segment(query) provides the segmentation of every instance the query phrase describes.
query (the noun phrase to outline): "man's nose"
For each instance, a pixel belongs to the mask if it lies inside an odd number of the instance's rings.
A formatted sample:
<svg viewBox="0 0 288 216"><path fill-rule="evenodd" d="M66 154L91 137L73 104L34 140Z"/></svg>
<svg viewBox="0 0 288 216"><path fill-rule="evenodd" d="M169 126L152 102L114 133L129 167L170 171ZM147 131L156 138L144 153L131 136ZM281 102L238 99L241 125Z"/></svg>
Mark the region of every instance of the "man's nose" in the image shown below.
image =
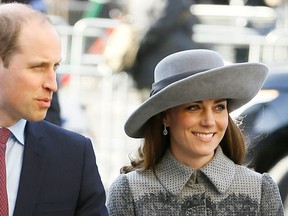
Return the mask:
<svg viewBox="0 0 288 216"><path fill-rule="evenodd" d="M54 70L50 70L45 79L44 86L44 88L50 89L49 90L54 92L57 91L58 87L56 75L56 72Z"/></svg>

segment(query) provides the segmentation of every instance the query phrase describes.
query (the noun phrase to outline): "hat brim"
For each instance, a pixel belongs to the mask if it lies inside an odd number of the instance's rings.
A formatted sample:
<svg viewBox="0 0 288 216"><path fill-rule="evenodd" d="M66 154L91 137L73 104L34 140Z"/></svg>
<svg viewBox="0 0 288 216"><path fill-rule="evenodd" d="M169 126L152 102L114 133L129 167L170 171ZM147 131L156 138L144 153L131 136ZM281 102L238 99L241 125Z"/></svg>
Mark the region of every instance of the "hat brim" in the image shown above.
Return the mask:
<svg viewBox="0 0 288 216"><path fill-rule="evenodd" d="M258 63L240 63L238 64L228 65L202 72L196 74L175 82L169 85L154 95L149 98L132 113L126 122L124 128L127 135L133 138L143 138L143 127L145 124L151 117L168 109L179 105L195 101L199 101L207 99L228 99L228 110L231 112L239 108L251 100L258 92L264 83L268 73L268 69L265 65Z"/></svg>

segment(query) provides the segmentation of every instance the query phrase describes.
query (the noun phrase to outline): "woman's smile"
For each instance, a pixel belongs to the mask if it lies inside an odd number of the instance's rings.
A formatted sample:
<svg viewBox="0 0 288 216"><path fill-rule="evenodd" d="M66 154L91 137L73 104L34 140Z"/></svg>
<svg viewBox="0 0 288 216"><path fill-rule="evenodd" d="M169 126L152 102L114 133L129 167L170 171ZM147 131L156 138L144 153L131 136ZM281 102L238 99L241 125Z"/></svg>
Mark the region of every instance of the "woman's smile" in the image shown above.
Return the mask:
<svg viewBox="0 0 288 216"><path fill-rule="evenodd" d="M197 137L201 138L208 139L212 138L214 135L214 133L203 133L197 132L193 132L191 133Z"/></svg>

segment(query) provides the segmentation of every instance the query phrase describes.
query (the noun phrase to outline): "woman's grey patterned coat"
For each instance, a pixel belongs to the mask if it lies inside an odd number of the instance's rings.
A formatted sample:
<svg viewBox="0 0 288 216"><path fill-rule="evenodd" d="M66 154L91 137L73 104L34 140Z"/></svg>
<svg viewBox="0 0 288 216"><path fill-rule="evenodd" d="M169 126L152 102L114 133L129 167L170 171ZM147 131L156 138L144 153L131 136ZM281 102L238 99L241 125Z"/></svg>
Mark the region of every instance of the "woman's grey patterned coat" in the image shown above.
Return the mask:
<svg viewBox="0 0 288 216"><path fill-rule="evenodd" d="M268 174L259 174L243 166L236 165L228 158L223 154L222 149L218 146L214 159L202 169L197 171L180 163L167 151L162 160L155 168L144 171L134 171L127 174L120 175L110 187L108 196L107 205L110 216L155 216L153 215L176 216L192 215L201 216L227 216L283 216L284 212L278 188L276 184Z"/></svg>

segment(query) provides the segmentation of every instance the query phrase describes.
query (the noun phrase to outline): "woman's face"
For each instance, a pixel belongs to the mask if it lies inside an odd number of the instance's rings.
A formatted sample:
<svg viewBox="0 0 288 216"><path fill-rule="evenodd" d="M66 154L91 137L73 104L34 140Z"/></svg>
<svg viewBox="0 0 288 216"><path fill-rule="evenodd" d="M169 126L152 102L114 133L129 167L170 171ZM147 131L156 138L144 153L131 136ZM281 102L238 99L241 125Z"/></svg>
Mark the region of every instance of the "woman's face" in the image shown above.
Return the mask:
<svg viewBox="0 0 288 216"><path fill-rule="evenodd" d="M224 135L228 125L228 121L227 100L221 99L214 100L213 98L208 100L198 101L185 104L172 108L166 111L164 117L164 122L169 129L171 144L171 151L175 158L182 163L192 167L198 169L205 165L213 158L214 152Z"/></svg>

